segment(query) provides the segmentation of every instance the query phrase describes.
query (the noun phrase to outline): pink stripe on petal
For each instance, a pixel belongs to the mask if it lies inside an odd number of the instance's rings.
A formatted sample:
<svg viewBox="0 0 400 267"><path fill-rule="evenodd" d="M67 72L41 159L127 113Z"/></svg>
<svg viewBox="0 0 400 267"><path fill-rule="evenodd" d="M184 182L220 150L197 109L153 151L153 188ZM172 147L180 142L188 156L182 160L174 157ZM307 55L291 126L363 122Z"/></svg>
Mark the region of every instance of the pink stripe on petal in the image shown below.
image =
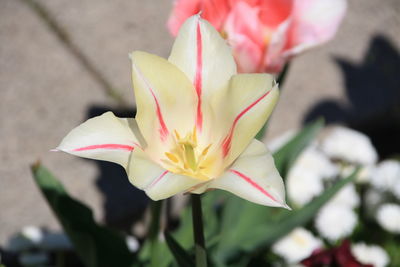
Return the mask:
<svg viewBox="0 0 400 267"><path fill-rule="evenodd" d="M167 171L165 171L157 178L145 189L150 188L156 185L169 171L165 170Z"/></svg>
<svg viewBox="0 0 400 267"><path fill-rule="evenodd" d="M235 174L239 177L246 181L248 183L260 192L272 200L276 202L278 202L273 196L266 191L263 187L258 184L253 180L251 178L236 170L230 169L229 171Z"/></svg>
<svg viewBox="0 0 400 267"><path fill-rule="evenodd" d="M202 58L202 38L200 24L198 20L196 31L197 56L196 72L195 76L194 83L195 88L198 99L197 108L196 121L196 125L197 127L201 132L202 128L203 117L202 110L202 69L203 65Z"/></svg>
<svg viewBox="0 0 400 267"><path fill-rule="evenodd" d="M268 95L271 91L271 90L264 94L248 106L238 114L234 120L234 121L227 136L224 139L222 145L223 157L226 157L230 151L233 134L236 126L240 118L244 115L252 108Z"/></svg>
<svg viewBox="0 0 400 267"><path fill-rule="evenodd" d="M119 150L123 150L130 151L134 150L134 146L119 144L100 144L96 145L92 145L78 148L71 150L76 152L83 151L93 150L100 149Z"/></svg>
<svg viewBox="0 0 400 267"><path fill-rule="evenodd" d="M164 121L163 117L159 103L158 99L149 83L146 79L141 72L139 68L138 69L134 63L133 62L133 67L141 78L144 83L145 83L146 87L150 92L153 97L154 100L156 105L156 115L158 119L160 126L159 132L162 141L165 141L169 133L168 129Z"/></svg>
<svg viewBox="0 0 400 267"><path fill-rule="evenodd" d="M164 141L166 141L165 140L169 134L169 132L164 121L160 106L158 100L153 91L151 87L149 87L151 93L154 99L156 106L156 113L160 126L159 132L161 137L161 140Z"/></svg>

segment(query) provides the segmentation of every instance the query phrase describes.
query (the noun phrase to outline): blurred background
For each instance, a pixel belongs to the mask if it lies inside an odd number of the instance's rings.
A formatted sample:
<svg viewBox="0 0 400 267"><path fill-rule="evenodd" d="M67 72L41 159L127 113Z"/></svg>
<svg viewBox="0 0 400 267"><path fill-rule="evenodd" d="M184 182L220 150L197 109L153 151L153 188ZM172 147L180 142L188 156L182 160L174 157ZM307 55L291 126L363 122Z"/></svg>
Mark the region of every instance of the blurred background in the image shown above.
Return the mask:
<svg viewBox="0 0 400 267"><path fill-rule="evenodd" d="M135 107L130 75L130 62L127 54L134 50L144 50L164 57L168 56L173 40L165 27L173 1L145 0L95 0L72 1L62 0L0 0L0 233L0 246L4 244L11 235L27 225L43 226L52 229L60 229L58 224L34 183L30 171L30 165L39 160L58 176L72 195L86 203L94 209L96 218L111 225L128 228L132 219L142 212L147 202L144 194L131 186L119 166L77 158L61 153L50 152L70 130L88 118L112 110L122 116L133 116ZM298 128L305 122L321 116L325 117L327 123L339 123L348 125L368 134L382 158L400 151L400 36L400 1L396 0L350 0L347 14L334 40L299 57L292 61L279 104L273 115L266 141L288 130Z"/></svg>

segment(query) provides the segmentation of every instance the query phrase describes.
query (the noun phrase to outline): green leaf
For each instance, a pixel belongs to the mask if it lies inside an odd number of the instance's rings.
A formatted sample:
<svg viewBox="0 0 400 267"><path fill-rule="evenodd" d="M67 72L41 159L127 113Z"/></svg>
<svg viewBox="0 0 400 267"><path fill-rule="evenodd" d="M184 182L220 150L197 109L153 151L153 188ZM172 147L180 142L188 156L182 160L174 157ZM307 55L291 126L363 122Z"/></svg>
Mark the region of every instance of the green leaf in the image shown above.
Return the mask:
<svg viewBox="0 0 400 267"><path fill-rule="evenodd" d="M389 267L396 267L400 266L400 253L399 255L400 247L400 243L398 238L392 236L392 239L388 239L384 244L384 246L383 246L385 250L389 255L390 260Z"/></svg>
<svg viewBox="0 0 400 267"><path fill-rule="evenodd" d="M275 223L265 224L249 232L247 238L241 242L240 247L246 251L250 251L271 245L274 242L283 237L297 227L304 225L313 219L317 212L330 200L334 197L336 193L342 189L346 185L355 179L359 170L357 169L348 177L340 180L328 189L324 193L313 200L308 204L302 208L296 211L283 211Z"/></svg>
<svg viewBox="0 0 400 267"><path fill-rule="evenodd" d="M75 249L85 266L90 267L108 267L112 266L127 267L132 267L135 263L135 256L129 251L124 238L118 233L109 228L97 224L93 218L92 211L86 206L80 202L70 197L60 182L44 167L39 164L32 165L32 172L35 181L41 191L73 244Z"/></svg>
<svg viewBox="0 0 400 267"><path fill-rule="evenodd" d="M293 138L285 145L277 151L274 155L275 164L281 176L285 178L292 165L293 165L297 158L305 148L309 145L312 140L314 140L317 134L324 125L323 119L319 119L305 126L304 129Z"/></svg>
<svg viewBox="0 0 400 267"><path fill-rule="evenodd" d="M284 211L283 209L272 208L259 205L246 201L233 195L228 196L222 214L220 238L218 248L219 253L218 257L230 257L232 253L235 254L241 243L248 237L249 229L253 230L266 224L270 224L276 221L277 219ZM275 153L274 157L276 167L283 177L284 177L297 158L315 137L318 132L323 125L323 120L318 120L308 125L285 145Z"/></svg>
<svg viewBox="0 0 400 267"><path fill-rule="evenodd" d="M159 239L155 240L146 239L146 240L142 246L138 256L140 261L143 264L140 266L159 267L165 267L170 266L173 261L173 257L169 250L169 249L165 241Z"/></svg>
<svg viewBox="0 0 400 267"><path fill-rule="evenodd" d="M194 262L192 258L181 246L168 232L165 232L164 234L166 241L167 244L170 250L174 256L179 266L184 267L192 267L194 266Z"/></svg>
<svg viewBox="0 0 400 267"><path fill-rule="evenodd" d="M228 230L228 234L221 237L219 249L215 257L220 261L226 262L231 258L240 255L241 261L246 262L246 258L250 261L250 252L258 251L266 248L287 234L295 228L306 224L312 219L322 206L326 204L337 192L347 184L355 179L358 170L346 178L339 181L324 193L299 210L295 211L289 211L280 209L278 213L274 214L279 209L264 207L264 213L261 213L261 208L259 214L262 218L266 216L271 216L270 220L265 220L260 223L253 218L253 225L250 220L246 218L246 213L240 213L247 211L239 208L240 212L236 221L242 221L239 225L235 224L233 229Z"/></svg>

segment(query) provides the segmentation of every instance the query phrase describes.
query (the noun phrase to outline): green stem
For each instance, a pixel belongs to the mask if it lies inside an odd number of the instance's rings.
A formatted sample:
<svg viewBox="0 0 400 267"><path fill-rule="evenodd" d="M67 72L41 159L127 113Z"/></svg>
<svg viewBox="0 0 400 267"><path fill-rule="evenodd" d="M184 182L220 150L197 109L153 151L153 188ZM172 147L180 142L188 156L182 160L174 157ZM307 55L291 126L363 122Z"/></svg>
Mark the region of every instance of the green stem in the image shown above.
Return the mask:
<svg viewBox="0 0 400 267"><path fill-rule="evenodd" d="M158 245L158 238L160 230L160 221L162 206L162 202L164 201L151 201L150 205L151 213L151 222L148 231L148 239L149 237L151 255L156 255L156 253ZM150 259L150 266L155 267L157 266L156 261L157 263L157 258L152 256Z"/></svg>
<svg viewBox="0 0 400 267"><path fill-rule="evenodd" d="M151 208L151 223L149 227L148 234L148 238L149 236L150 240L154 240L158 237L160 229L160 221L162 205L162 201L151 201L150 206L151 204L150 210Z"/></svg>
<svg viewBox="0 0 400 267"><path fill-rule="evenodd" d="M196 194L191 194L192 208L192 212L193 228L195 247L195 251L196 267L207 267L207 258L205 246L205 242L203 228L203 224L202 211L200 195Z"/></svg>

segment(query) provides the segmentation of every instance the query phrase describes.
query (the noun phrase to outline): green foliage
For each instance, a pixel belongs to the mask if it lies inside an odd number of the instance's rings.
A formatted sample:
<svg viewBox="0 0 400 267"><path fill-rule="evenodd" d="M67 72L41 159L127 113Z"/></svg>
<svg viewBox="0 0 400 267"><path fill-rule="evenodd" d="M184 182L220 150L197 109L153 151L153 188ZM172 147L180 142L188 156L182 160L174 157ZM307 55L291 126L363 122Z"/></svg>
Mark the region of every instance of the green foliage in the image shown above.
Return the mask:
<svg viewBox="0 0 400 267"><path fill-rule="evenodd" d="M51 208L73 244L75 249L85 266L90 267L108 267L112 266L127 267L134 266L135 258L128 249L124 238L116 232L106 227L99 225L94 221L92 211L86 206L68 195L68 194L60 182L45 168L39 164L35 164L32 169L34 179L39 188L48 202Z"/></svg>
<svg viewBox="0 0 400 267"><path fill-rule="evenodd" d="M300 132L285 145L277 151L274 155L275 164L281 176L285 178L289 170L296 160L297 158L308 144L313 140L324 125L323 119L319 119L305 126L303 130Z"/></svg>
<svg viewBox="0 0 400 267"><path fill-rule="evenodd" d="M388 252L390 260L390 262L389 267L396 267L400 266L400 253L399 255L400 247L400 241L399 237L392 236L392 238L387 241L384 245L384 249Z"/></svg>
<svg viewBox="0 0 400 267"><path fill-rule="evenodd" d="M339 181L320 196L301 209L296 211L290 211L279 209L259 206L241 205L246 207L246 210L237 205L237 210L232 210L232 214L226 216L232 216L236 212L236 218L231 218L231 223L227 222L223 227L222 233L219 242L219 246L216 252L216 256L219 261L226 262L238 255L243 262L246 258L250 260L253 253L266 249L276 241L284 236L295 228L304 225L310 221L324 204L325 204L342 188L347 184L355 179L357 171L348 177ZM232 207L239 203L238 198L235 198L234 202L227 203L228 205L235 202Z"/></svg>
<svg viewBox="0 0 400 267"><path fill-rule="evenodd" d="M194 262L192 258L181 246L167 231L164 235L168 246L175 258L177 262L180 267L190 267L194 266Z"/></svg>

